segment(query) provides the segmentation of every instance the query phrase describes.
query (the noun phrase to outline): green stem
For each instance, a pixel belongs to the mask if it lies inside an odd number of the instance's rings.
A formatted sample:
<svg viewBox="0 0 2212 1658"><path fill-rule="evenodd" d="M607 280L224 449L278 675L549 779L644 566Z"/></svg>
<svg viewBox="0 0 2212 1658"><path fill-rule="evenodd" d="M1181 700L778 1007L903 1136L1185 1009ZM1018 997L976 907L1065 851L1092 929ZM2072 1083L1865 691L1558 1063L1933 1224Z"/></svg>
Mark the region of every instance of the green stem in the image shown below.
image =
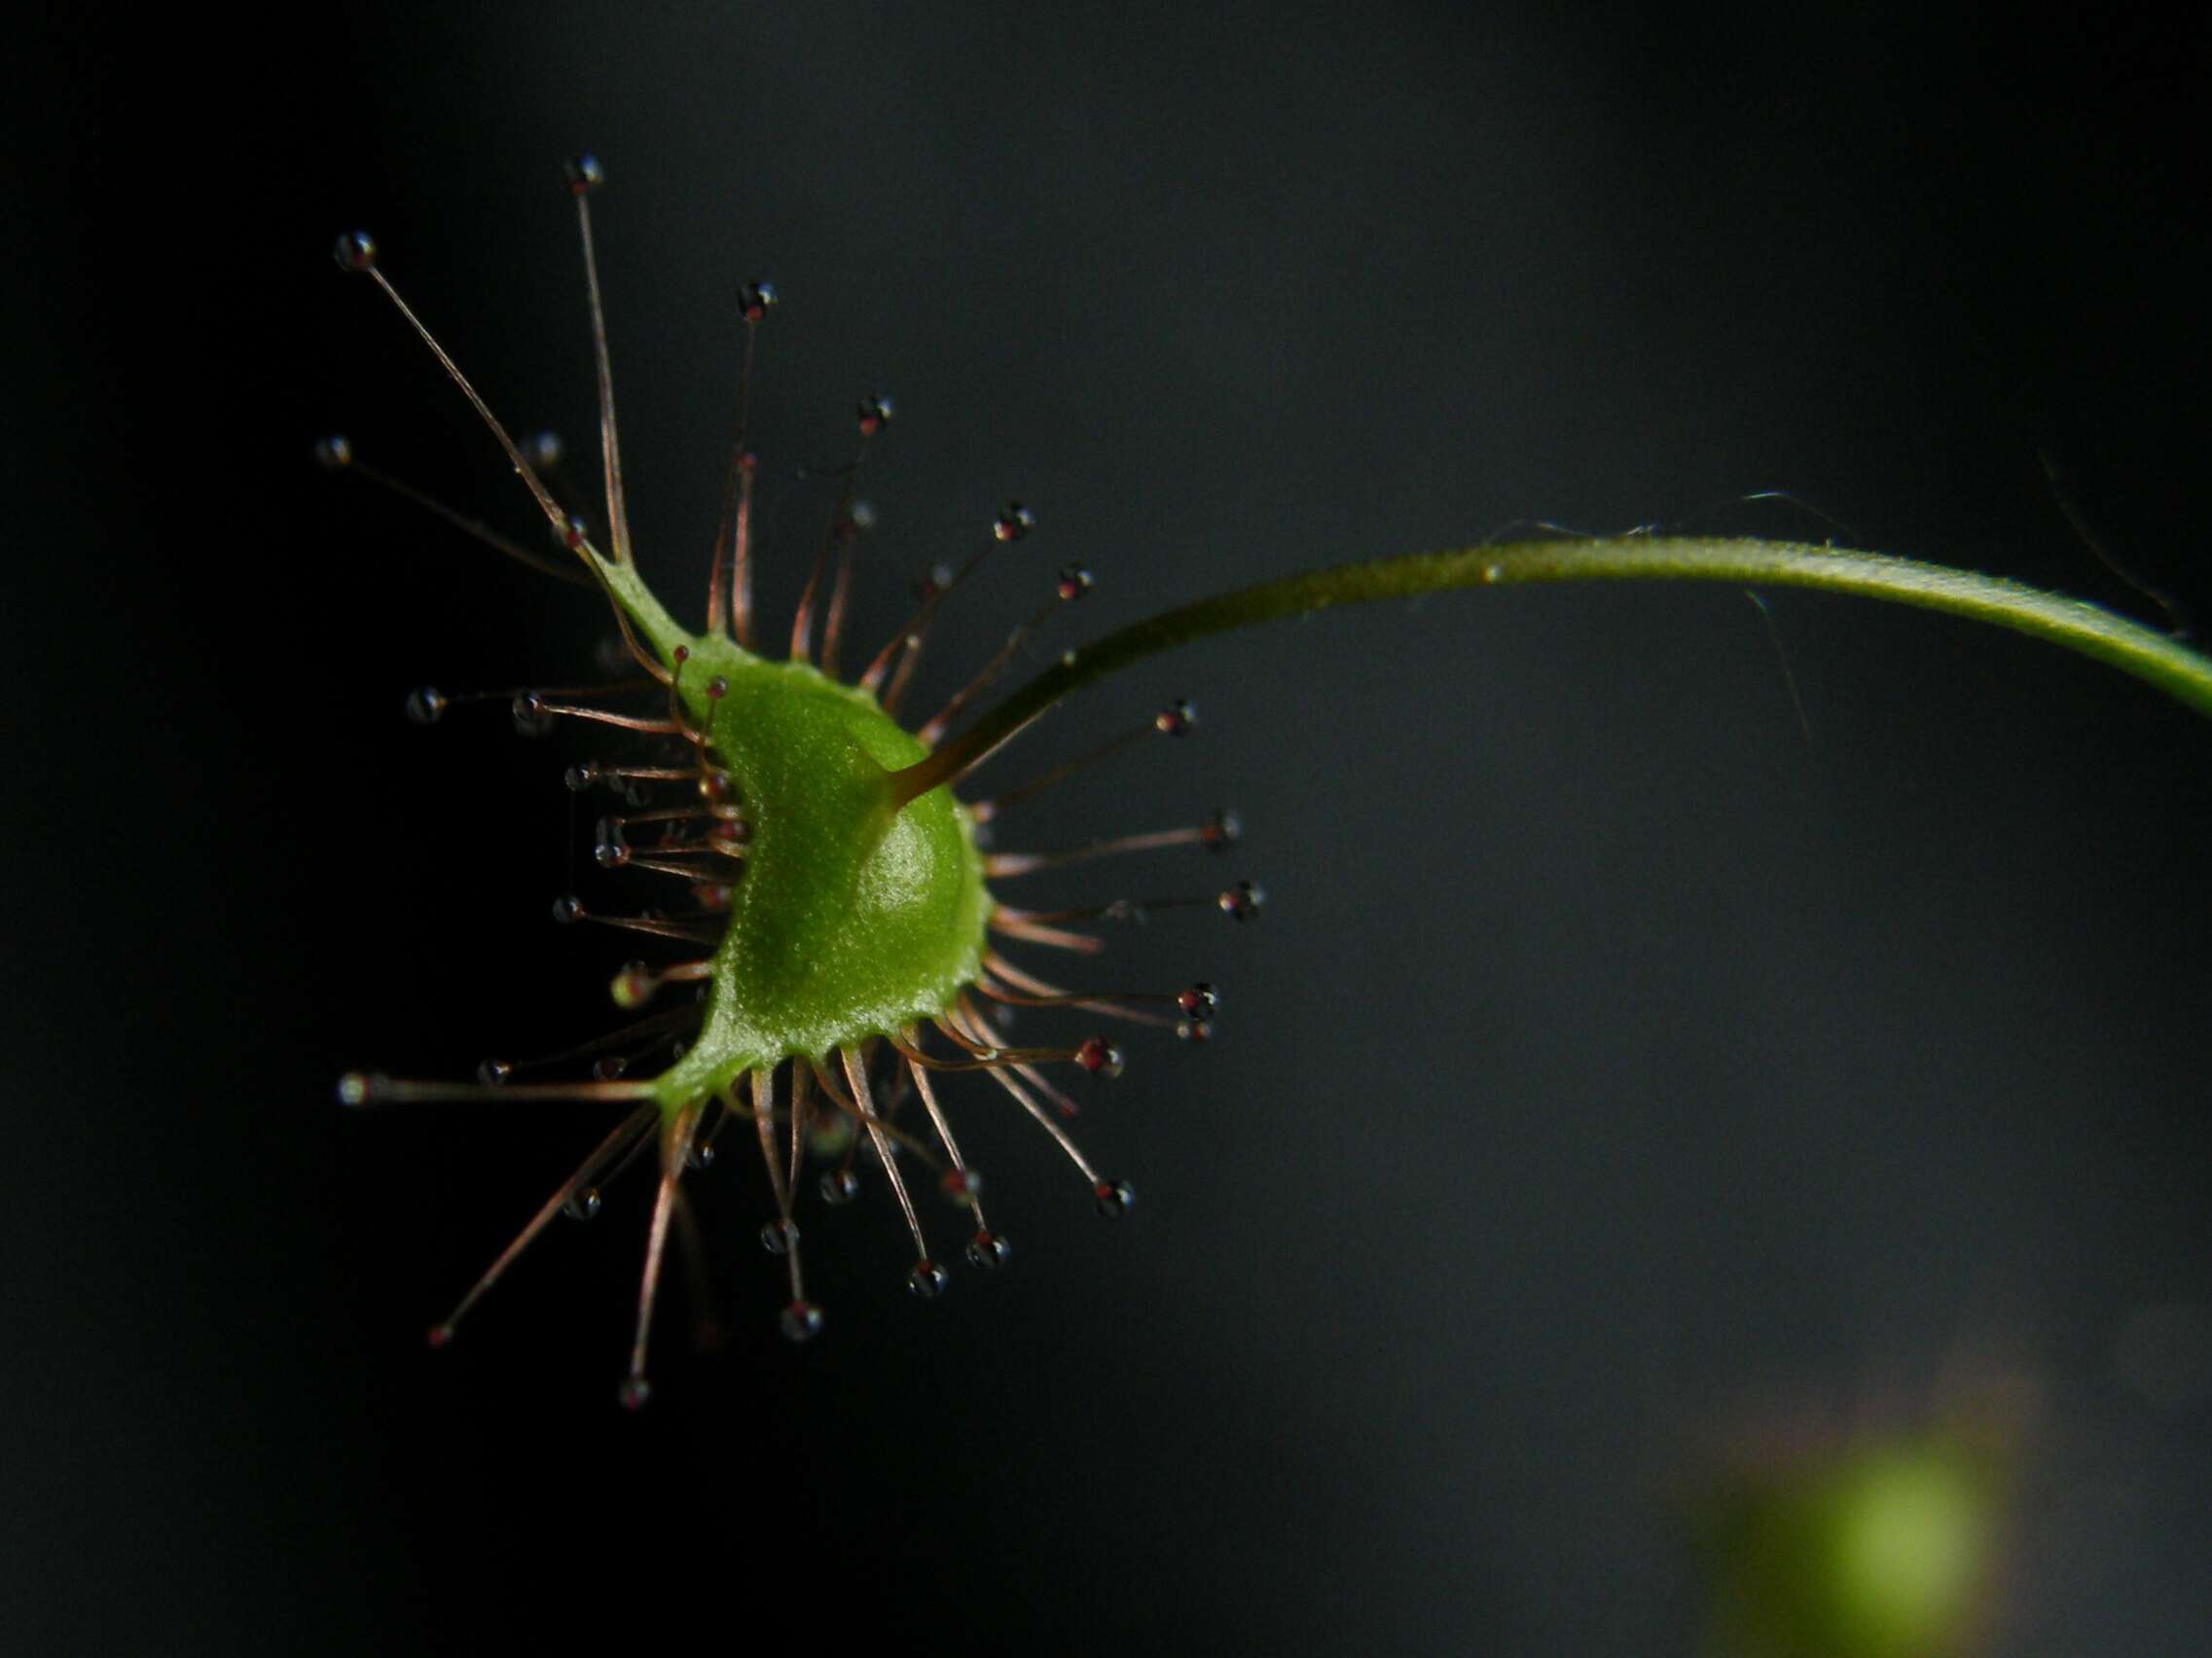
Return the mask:
<svg viewBox="0 0 2212 1658"><path fill-rule="evenodd" d="M1879 598L1987 622L2057 644L2139 677L2199 712L2212 717L2212 658L2097 606L2023 585L1890 556L1765 541L1630 537L1606 540L1553 540L1389 558L1265 582L1181 606L1117 631L1068 656L999 704L961 737L896 776L897 795L908 800L967 772L1066 695L1143 658L1232 629L1352 603L1416 596L1448 589L1578 581L1713 581L1747 587L1795 586Z"/></svg>

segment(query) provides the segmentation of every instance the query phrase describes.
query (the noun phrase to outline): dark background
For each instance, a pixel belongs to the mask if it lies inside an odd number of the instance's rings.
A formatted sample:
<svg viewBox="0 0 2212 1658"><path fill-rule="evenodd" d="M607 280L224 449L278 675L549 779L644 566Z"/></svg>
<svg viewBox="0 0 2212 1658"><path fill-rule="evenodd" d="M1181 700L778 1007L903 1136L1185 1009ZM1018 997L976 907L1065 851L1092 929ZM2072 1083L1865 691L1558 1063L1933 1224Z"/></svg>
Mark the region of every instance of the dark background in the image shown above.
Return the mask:
<svg viewBox="0 0 2212 1658"><path fill-rule="evenodd" d="M2005 1394L2021 1467L2000 1649L2189 1653L2212 1620L2205 1052L2212 727L2128 679L2011 636L1847 599L1640 588L1461 595L1274 629L1144 666L1028 740L1033 764L1187 693L1205 723L1037 804L1037 844L1241 809L1234 868L1172 857L1064 882L1068 901L1258 878L1274 901L1257 926L1172 919L1119 941L1115 982L1219 982L1226 1014L1206 1050L1142 1039L1080 1127L1143 1204L1112 1229L1038 1135L979 1084L951 1091L1017 1263L918 1306L888 1206L810 1218L828 1330L804 1352L778 1340L757 1177L733 1158L701 1184L722 1347L695 1352L675 1270L646 1413L616 1410L645 1185L549 1240L436 1357L420 1335L600 1131L589 1110L459 1107L342 1115L329 1085L349 1064L446 1075L598 1030L618 944L551 927L574 854L558 769L587 745L517 741L497 708L422 733L398 717L405 691L565 679L604 631L593 605L306 461L320 432L522 534L528 505L434 365L324 252L338 229L372 228L393 277L516 425L591 432L589 350L561 156L590 146L640 561L678 606L698 603L732 398L735 281L767 273L786 296L764 337L755 430L777 483L768 590L780 614L833 497L796 470L844 457L853 396L887 388L901 410L867 482L882 522L859 634L889 627L908 572L961 552L1009 493L1043 525L959 611L931 686L985 652L1069 557L1099 573L1084 631L1269 572L1472 540L1520 520L1826 537L2051 584L2157 619L2071 526L2040 456L2109 552L2205 620L2206 292L2201 37L2113 23L1727 6L1601 20L1538 8L557 7L492 16L343 8L156 37L80 14L20 35L9 117L9 495L29 505L7 561L10 1145L0 1607L9 1651L470 1650L563 1640L612 1614L643 1644L803 1632L900 1651L1677 1651L1693 1643L1700 1598L1679 1499L1713 1441L1778 1414L1829 1427L1921 1421L1962 1391Z"/></svg>

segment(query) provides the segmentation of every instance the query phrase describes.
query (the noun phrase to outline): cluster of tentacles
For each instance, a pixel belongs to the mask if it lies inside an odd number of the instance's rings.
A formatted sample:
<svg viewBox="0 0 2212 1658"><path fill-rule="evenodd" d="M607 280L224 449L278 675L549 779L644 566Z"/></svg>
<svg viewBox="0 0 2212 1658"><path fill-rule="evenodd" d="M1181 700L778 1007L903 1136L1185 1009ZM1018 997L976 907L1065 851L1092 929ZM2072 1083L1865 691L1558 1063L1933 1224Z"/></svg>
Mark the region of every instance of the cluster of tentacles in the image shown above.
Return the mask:
<svg viewBox="0 0 2212 1658"><path fill-rule="evenodd" d="M642 1074L658 1059L679 1060L700 1023L726 913L746 871L747 811L695 701L719 697L721 682L686 682L686 650L664 662L639 642L620 603L613 612L636 671L597 687L446 695L426 687L409 697L409 716L429 725L461 702L508 699L517 727L533 736L573 720L620 737L634 752L568 767L567 787L604 802L593 845L597 865L660 882L675 900L634 914L607 914L569 894L552 906L559 923L604 926L685 951L675 961L633 961L614 978L613 1000L641 1017L618 1030L538 1061L486 1060L473 1082L414 1081L351 1072L339 1085L344 1103L527 1096L621 1103L625 1114L429 1334L437 1347L542 1232L562 1216L590 1218L617 1175L656 1152L658 1174L624 1402L644 1401L646 1344L671 1226L684 1237L684 1176L708 1167L733 1120L751 1125L774 1211L759 1235L788 1275L780 1327L795 1341L818 1332L823 1315L806 1291L796 1212L809 1173L823 1205L852 1202L869 1162L879 1170L914 1240L909 1290L934 1299L948 1283L923 1219L928 1187L962 1213L967 1262L991 1270L1008 1259L1007 1239L986 1220L981 1180L961 1148L937 1086L946 1073L976 1072L1044 1128L1089 1186L1099 1213L1119 1217L1134 1200L1129 1183L1100 1174L1066 1129L1078 1104L1048 1073L1056 1065L1110 1077L1122 1068L1120 1049L1099 1034L1061 1046L1011 1046L1002 1027L1015 1010L1081 1010L1202 1041L1216 1008L1210 985L1147 992L1066 989L1007 954L1030 946L1089 956L1105 948L1096 926L1179 906L1213 907L1238 921L1254 915L1262 895L1246 882L1215 894L1030 909L990 898L989 938L973 979L932 1017L736 1075L702 1098L671 1100ZM549 435L516 442L386 280L365 234L339 238L341 268L372 276L475 406L548 518L558 550L584 555L574 566L549 559L436 503L359 458L345 438L323 439L318 459L407 497L521 562L564 580L589 582L632 559L588 197L599 170L588 157L568 165L584 248L598 381L605 495L604 515L589 515L562 483L560 445ZM999 818L1053 785L1144 739L1188 732L1195 715L1179 701L1085 752L962 807L991 883L1115 854L1182 846L1223 850L1238 837L1234 816L1040 852L989 849ZM708 631L765 658L772 648L752 598L756 458L745 440L757 327L777 301L768 283L749 282L738 294L744 329L738 427L707 595ZM855 412L859 442L786 637L779 630L772 649L837 678L849 630L855 552L873 520L856 491L870 443L891 419L888 399L866 398ZM965 563L921 580L913 614L851 680L895 718L905 704L940 608L997 547L1025 538L1035 523L1028 509L1009 503ZM927 752L951 760L946 734L1024 653L1054 611L1081 598L1092 578L1072 564L1059 571L1051 595L941 707L910 729ZM589 1076L539 1082L530 1073L589 1066ZM989 754L969 753L942 782L957 781ZM665 991L679 1000L648 1012Z"/></svg>

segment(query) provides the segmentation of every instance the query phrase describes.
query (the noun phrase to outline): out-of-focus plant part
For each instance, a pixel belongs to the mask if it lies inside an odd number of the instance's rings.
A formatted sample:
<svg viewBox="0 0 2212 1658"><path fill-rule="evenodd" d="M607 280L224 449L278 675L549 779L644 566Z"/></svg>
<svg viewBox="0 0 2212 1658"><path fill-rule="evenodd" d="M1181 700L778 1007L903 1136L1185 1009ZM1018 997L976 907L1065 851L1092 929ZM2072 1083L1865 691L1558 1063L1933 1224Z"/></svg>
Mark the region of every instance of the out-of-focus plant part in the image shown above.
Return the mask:
<svg viewBox="0 0 2212 1658"><path fill-rule="evenodd" d="M2021 1447L2017 1417L1987 1404L1938 1423L1842 1434L1759 1434L1734 1446L1693 1505L1694 1524L1710 1588L1704 1650L1715 1658L1967 1658L1985 1649L2009 1532Z"/></svg>

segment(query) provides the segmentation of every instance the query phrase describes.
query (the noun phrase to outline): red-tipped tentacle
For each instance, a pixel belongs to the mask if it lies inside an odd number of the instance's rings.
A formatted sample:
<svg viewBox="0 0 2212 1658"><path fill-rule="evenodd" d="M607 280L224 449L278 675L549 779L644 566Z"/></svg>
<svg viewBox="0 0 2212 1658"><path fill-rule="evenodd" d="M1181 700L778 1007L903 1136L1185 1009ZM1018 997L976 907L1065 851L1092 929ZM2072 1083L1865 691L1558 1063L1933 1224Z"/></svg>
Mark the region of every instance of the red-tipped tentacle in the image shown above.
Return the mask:
<svg viewBox="0 0 2212 1658"><path fill-rule="evenodd" d="M464 1294L448 1317L431 1331L432 1346L443 1346L449 1341L461 1318L480 1301L553 1220L592 1187L601 1168L621 1153L633 1137L645 1135L657 1110L653 1105L643 1105L624 1119L554 1193Z"/></svg>

